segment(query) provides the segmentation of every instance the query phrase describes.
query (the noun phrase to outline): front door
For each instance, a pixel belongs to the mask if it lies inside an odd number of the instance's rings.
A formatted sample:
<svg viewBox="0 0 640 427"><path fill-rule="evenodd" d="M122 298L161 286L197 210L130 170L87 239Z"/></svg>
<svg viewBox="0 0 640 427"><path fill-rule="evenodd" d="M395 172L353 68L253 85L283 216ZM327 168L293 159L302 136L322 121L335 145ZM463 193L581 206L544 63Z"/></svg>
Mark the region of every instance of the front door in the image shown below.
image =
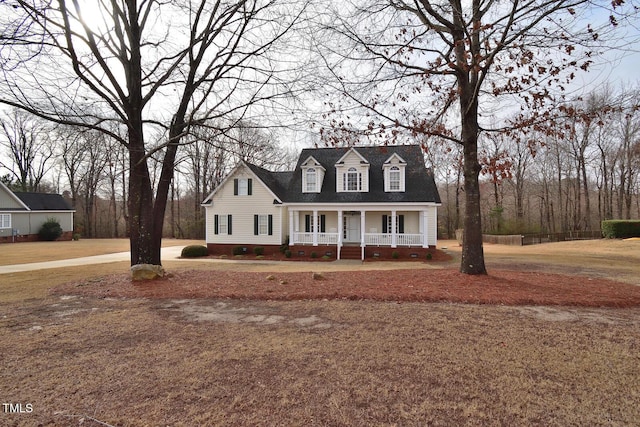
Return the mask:
<svg viewBox="0 0 640 427"><path fill-rule="evenodd" d="M345 213L343 217L343 239L345 243L360 243L361 239L360 231L360 213Z"/></svg>

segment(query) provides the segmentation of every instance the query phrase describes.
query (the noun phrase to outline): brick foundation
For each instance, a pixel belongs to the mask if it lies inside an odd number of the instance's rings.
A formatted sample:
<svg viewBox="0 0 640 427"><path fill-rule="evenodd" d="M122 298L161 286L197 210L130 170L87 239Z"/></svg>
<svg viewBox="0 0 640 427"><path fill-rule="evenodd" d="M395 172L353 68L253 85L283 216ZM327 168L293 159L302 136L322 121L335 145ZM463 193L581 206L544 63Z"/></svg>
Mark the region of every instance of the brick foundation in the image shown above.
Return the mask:
<svg viewBox="0 0 640 427"><path fill-rule="evenodd" d="M402 260L410 260L415 259L426 260L428 252L435 256L436 247L425 248L419 247L400 247L396 248L386 247L375 247L371 246L365 248L365 260L391 260L395 259ZM316 246L308 245L292 245L288 248L291 252L291 259L301 260L308 259L317 259L325 257L332 259L337 259L337 246L333 245L320 245ZM272 245L261 245L211 244L206 244L210 255L225 255L230 257L234 256L233 251L235 247L241 247L244 249L243 254L254 256L254 247L259 246L264 247L264 257L281 257L280 246ZM341 252L341 259L361 259L361 250L360 246L343 246ZM398 255L397 259L393 256L396 251Z"/></svg>
<svg viewBox="0 0 640 427"><path fill-rule="evenodd" d="M264 245L242 244L211 244L207 243L207 246L209 255L223 255L234 256L233 252L235 247L239 247L243 248L243 254L250 255L255 255L254 250L255 247L261 247L265 249L263 255L266 256L280 255L280 245Z"/></svg>
<svg viewBox="0 0 640 427"><path fill-rule="evenodd" d="M0 236L0 244L5 243L10 243L33 242L40 241L38 234L30 234L28 235L6 236ZM73 232L69 231L67 232L63 232L62 236L55 241L68 241L72 240L73 236Z"/></svg>

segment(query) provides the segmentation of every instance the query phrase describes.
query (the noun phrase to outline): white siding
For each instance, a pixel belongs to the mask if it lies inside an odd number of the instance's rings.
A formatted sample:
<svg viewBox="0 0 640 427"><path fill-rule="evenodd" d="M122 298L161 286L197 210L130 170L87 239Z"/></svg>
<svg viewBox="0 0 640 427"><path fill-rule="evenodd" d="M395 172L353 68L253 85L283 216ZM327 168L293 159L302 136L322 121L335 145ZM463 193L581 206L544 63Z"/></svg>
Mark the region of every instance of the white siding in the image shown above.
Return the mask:
<svg viewBox="0 0 640 427"><path fill-rule="evenodd" d="M427 222L426 226L427 228L427 242L429 246L437 246L437 209L434 205L433 207L428 207L426 212L427 212L426 218Z"/></svg>
<svg viewBox="0 0 640 427"><path fill-rule="evenodd" d="M274 205L274 196L248 168L241 166L236 172L225 181L223 185L214 195L212 199L212 205L206 207L206 242L214 244L254 244L277 245L281 244L286 233L286 210L279 205ZM273 215L273 235L254 235L254 215ZM232 215L232 234L215 234L215 215ZM252 179L252 194L245 196L234 196L234 179L245 178Z"/></svg>

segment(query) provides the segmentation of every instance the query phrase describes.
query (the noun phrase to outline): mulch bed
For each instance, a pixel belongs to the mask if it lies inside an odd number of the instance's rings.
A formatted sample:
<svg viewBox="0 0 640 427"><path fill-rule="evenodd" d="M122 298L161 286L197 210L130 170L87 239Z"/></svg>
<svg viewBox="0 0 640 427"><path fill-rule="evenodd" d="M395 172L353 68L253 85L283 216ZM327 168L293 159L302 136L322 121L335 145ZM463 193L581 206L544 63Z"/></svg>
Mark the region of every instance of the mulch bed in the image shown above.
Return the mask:
<svg viewBox="0 0 640 427"><path fill-rule="evenodd" d="M82 282L67 283L52 290L54 294L70 294L105 298L110 297L162 299L207 298L218 299L285 300L335 299L416 302L442 302L505 305L553 305L595 307L627 307L640 306L640 287L595 277L575 276L524 271L492 270L488 276L469 276L452 269L406 269L336 272L322 273L321 279L314 279L311 272L264 273L233 271L190 270L173 272L165 278L149 282L132 282L128 274L111 275Z"/></svg>

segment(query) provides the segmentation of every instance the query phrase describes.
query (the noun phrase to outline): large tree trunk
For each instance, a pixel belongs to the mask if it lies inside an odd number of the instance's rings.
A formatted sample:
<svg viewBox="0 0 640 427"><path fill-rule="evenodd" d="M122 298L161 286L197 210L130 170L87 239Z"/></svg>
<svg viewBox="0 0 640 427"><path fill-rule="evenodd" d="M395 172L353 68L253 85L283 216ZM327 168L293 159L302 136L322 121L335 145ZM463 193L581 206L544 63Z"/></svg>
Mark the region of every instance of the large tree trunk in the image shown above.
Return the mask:
<svg viewBox="0 0 640 427"><path fill-rule="evenodd" d="M142 264L161 265L159 239L155 238L154 216L151 208L153 204L153 191L148 171L147 162L143 148L140 143L138 149L134 149L132 144L130 151L129 201L129 216L131 256L131 265ZM133 138L129 138L132 143Z"/></svg>
<svg viewBox="0 0 640 427"><path fill-rule="evenodd" d="M462 255L460 271L467 274L487 274L484 260L482 234L479 176L481 169L478 159L478 139L479 127L477 119L477 98L471 98L469 91L473 88L468 85L461 85L461 112L463 116L462 123L463 163L465 198L464 231Z"/></svg>
<svg viewBox="0 0 640 427"><path fill-rule="evenodd" d="M467 140L464 146L464 175L465 203L464 226L464 236L460 272L468 274L487 274L484 259L482 237L481 212L480 199L479 179L480 165L477 159L477 138L475 144Z"/></svg>

